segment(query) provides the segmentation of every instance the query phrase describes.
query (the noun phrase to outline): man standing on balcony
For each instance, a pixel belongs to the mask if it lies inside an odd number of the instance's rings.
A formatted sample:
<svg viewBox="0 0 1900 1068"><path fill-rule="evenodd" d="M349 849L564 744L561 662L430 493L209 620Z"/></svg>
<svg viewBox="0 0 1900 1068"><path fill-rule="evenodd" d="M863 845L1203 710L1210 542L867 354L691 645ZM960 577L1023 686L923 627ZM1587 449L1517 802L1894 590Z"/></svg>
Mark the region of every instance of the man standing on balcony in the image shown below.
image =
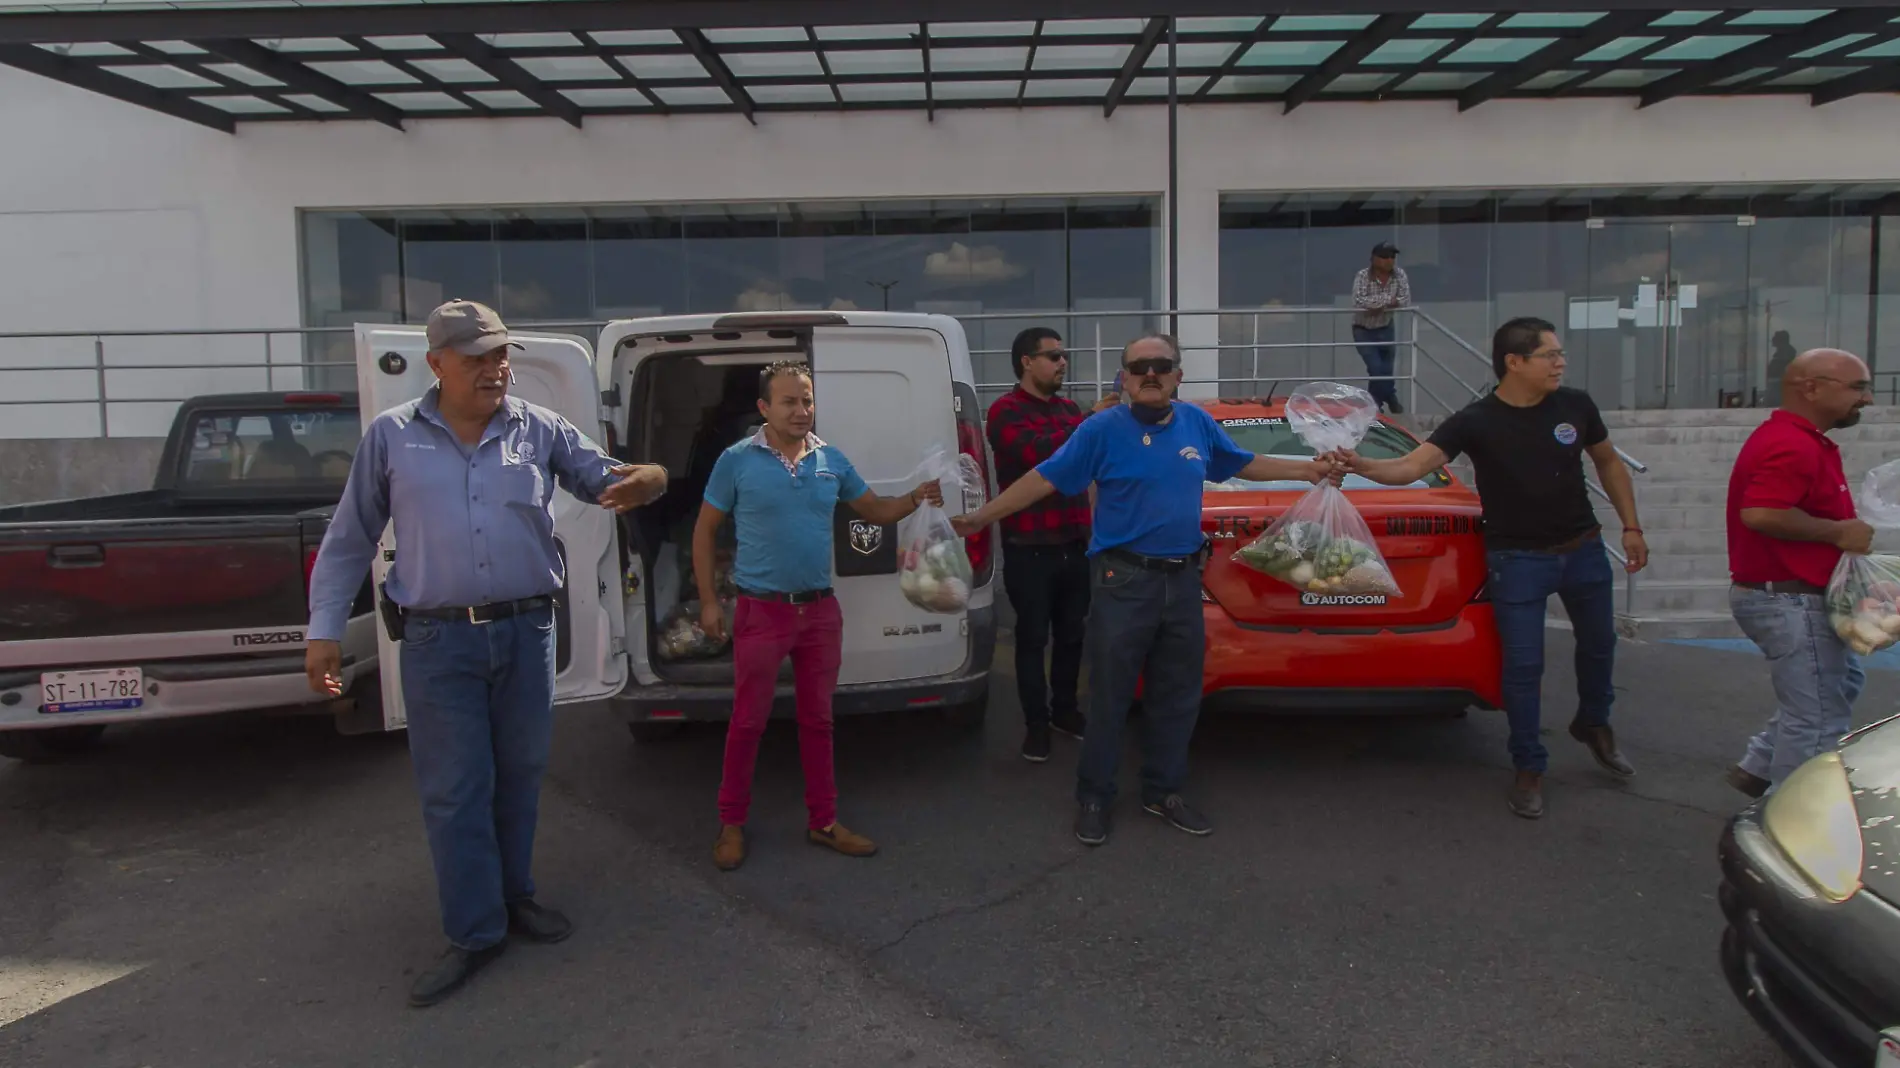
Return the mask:
<svg viewBox="0 0 1900 1068"><path fill-rule="evenodd" d="M1034 764L1048 761L1052 729L1080 739L1084 734L1078 687L1089 601L1088 544L1091 532L1091 503L1086 493L1052 496L1002 521L1005 588L1016 617L1014 668L1026 729L1021 756ZM1060 394L1069 365L1060 334L1048 327L1031 327L1015 336L1010 358L1019 386L996 400L988 411L987 434L1003 491L1057 452L1086 418L1077 404ZM1093 406L1096 413L1119 404L1119 396L1108 392ZM1044 651L1053 646L1046 676Z"/></svg>
<svg viewBox="0 0 1900 1068"><path fill-rule="evenodd" d="M1492 360L1498 384L1494 391L1446 419L1424 444L1403 457L1382 461L1346 454L1349 469L1384 485L1408 485L1465 453L1471 456L1482 506L1489 572L1488 588L1501 641L1503 695L1510 727L1509 750L1517 773L1507 799L1514 814L1533 820L1545 814L1541 785L1549 757L1540 737L1546 602L1553 593L1560 597L1573 630L1579 706L1568 733L1587 746L1598 765L1621 777L1633 776L1635 768L1621 755L1609 723L1615 642L1614 578L1580 461L1588 454L1621 523L1624 566L1632 574L1647 565L1647 549L1638 520L1630 474L1611 442L1598 410L1588 393L1562 386L1566 355L1551 323L1531 317L1508 321L1494 334Z"/></svg>
<svg viewBox="0 0 1900 1068"><path fill-rule="evenodd" d="M511 932L536 943L560 942L573 931L565 915L536 903L531 867L540 787L551 745L555 658L554 598L565 576L549 505L556 484L581 500L623 512L662 495L668 474L661 466L619 466L558 413L508 395L512 340L494 310L460 299L434 309L426 327L428 364L438 380L422 397L377 416L364 435L311 574L306 673L314 691L342 696L340 638L386 525L393 522L398 547L383 593L399 609L400 669L409 741L449 950L411 985L412 1006L440 1003L501 953Z"/></svg>
<svg viewBox="0 0 1900 1068"><path fill-rule="evenodd" d="M1827 616L1825 588L1843 552L1870 552L1873 528L1857 518L1838 447L1826 433L1855 425L1872 399L1870 373L1864 362L1848 352L1823 348L1805 353L1790 361L1780 384L1781 404L1746 441L1732 469L1727 500L1728 549L1732 582L1730 601L1735 620L1768 660L1777 705L1765 728L1750 740L1742 760L1728 771L1727 782L1750 797L1760 797L1809 758L1832 747L1851 725L1852 706L1866 678L1857 657L1835 632Z"/></svg>
<svg viewBox="0 0 1900 1068"><path fill-rule="evenodd" d="M1368 390L1384 410L1396 414L1403 413L1394 378L1396 359L1396 327L1393 310L1410 306L1412 299L1408 276L1395 263L1399 250L1390 243L1382 241L1372 249L1370 266L1357 272L1352 289L1354 312L1352 331L1354 340L1369 375Z"/></svg>

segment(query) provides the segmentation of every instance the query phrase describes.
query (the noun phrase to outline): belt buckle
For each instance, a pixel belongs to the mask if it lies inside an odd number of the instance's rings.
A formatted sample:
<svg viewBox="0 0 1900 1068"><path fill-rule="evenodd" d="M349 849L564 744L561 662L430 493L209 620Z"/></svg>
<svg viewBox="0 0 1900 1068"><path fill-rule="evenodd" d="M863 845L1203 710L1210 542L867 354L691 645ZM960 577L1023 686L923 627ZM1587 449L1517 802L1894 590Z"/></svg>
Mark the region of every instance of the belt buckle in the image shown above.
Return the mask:
<svg viewBox="0 0 1900 1068"><path fill-rule="evenodd" d="M474 625L485 625L493 621L491 619L479 618L477 615L478 606L469 606L466 610L469 622Z"/></svg>

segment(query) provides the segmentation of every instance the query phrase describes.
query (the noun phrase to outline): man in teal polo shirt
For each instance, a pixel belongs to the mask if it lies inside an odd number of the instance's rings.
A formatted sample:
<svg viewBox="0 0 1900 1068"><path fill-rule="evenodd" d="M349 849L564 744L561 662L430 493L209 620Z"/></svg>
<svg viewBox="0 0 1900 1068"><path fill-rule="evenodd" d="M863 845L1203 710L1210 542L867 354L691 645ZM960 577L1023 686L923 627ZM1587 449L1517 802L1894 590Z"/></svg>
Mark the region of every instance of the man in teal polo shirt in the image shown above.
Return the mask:
<svg viewBox="0 0 1900 1068"><path fill-rule="evenodd" d="M814 400L811 372L803 363L779 362L761 372L759 410L767 422L759 432L724 451L712 470L694 532L693 557L704 631L716 639L725 628L714 585L715 534L729 513L735 519L737 547L732 578L739 591L733 622L735 701L727 738L718 805L722 827L713 852L718 868L735 870L746 858L744 830L757 754L773 701L780 665L791 656L808 817L808 841L857 858L876 854L876 844L837 823L831 704L841 662L842 616L832 591L833 517L837 503L846 503L861 519L881 525L898 522L925 500L942 505L939 483L927 481L902 497L882 497L872 492L845 455L813 434Z"/></svg>
<svg viewBox="0 0 1900 1068"><path fill-rule="evenodd" d="M1101 845L1107 838L1126 718L1138 684L1143 682L1145 727L1142 796L1144 810L1195 836L1212 833L1210 823L1181 797L1189 744L1199 713L1205 652L1201 573L1208 551L1201 524L1202 484L1239 476L1254 481L1339 479L1340 471L1331 459L1291 460L1260 456L1241 450L1201 407L1171 400L1182 379L1179 346L1170 335L1152 334L1129 343L1122 356L1128 404L1093 416L1079 426L1062 448L987 505L953 521L960 534L971 534L1052 494L1078 495L1093 484L1098 492L1091 543L1092 583L1086 642L1090 669L1090 703L1078 772L1076 836L1087 845Z"/></svg>

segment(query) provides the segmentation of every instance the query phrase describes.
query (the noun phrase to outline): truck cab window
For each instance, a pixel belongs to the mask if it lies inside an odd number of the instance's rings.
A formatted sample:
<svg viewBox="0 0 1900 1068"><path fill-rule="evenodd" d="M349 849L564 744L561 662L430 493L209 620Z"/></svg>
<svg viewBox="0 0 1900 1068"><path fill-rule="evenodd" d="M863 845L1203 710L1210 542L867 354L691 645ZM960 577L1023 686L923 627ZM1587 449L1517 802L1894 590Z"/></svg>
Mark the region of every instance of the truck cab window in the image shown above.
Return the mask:
<svg viewBox="0 0 1900 1068"><path fill-rule="evenodd" d="M186 459L184 483L205 488L247 482L327 484L344 482L362 431L357 413L328 410L261 413L203 413L196 418L190 432L190 451Z"/></svg>

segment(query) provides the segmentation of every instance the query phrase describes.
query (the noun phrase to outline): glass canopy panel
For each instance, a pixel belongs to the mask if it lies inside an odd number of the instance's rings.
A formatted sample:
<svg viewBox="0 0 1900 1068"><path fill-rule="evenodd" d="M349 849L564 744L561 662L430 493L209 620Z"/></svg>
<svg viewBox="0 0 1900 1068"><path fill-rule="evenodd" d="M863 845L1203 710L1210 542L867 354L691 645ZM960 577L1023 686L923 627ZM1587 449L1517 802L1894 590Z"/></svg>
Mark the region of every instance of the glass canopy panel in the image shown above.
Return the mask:
<svg viewBox="0 0 1900 1068"><path fill-rule="evenodd" d="M934 72L1023 72L1028 60L1028 47L971 48L933 48L931 52L932 68Z"/></svg>
<svg viewBox="0 0 1900 1068"><path fill-rule="evenodd" d="M1510 64L1526 58L1553 43L1557 39L1542 37L1524 37L1520 38L1479 38L1468 42L1454 52L1440 61L1449 64Z"/></svg>
<svg viewBox="0 0 1900 1068"><path fill-rule="evenodd" d="M249 115L280 114L288 113L288 109L279 104L256 97L244 96L192 97L196 102L208 105L233 114Z"/></svg>
<svg viewBox="0 0 1900 1068"><path fill-rule="evenodd" d="M818 56L810 52L780 52L776 53L722 53L721 58L734 75L742 78L807 76L815 78L824 78L824 70Z"/></svg>
<svg viewBox="0 0 1900 1068"><path fill-rule="evenodd" d="M1037 49L1033 63L1033 70L1084 70L1117 69L1126 62L1133 46L1123 45L1044 45Z"/></svg>
<svg viewBox="0 0 1900 1068"><path fill-rule="evenodd" d="M455 58L430 59L419 58L409 61L411 65L442 82L453 83L493 83L497 78L466 60Z"/></svg>
<svg viewBox="0 0 1900 1068"><path fill-rule="evenodd" d="M1301 67L1317 65L1344 45L1344 41L1269 41L1255 43L1240 60L1238 67Z"/></svg>
<svg viewBox="0 0 1900 1068"><path fill-rule="evenodd" d="M824 55L835 75L920 75L924 72L921 49L905 50L829 51Z"/></svg>

